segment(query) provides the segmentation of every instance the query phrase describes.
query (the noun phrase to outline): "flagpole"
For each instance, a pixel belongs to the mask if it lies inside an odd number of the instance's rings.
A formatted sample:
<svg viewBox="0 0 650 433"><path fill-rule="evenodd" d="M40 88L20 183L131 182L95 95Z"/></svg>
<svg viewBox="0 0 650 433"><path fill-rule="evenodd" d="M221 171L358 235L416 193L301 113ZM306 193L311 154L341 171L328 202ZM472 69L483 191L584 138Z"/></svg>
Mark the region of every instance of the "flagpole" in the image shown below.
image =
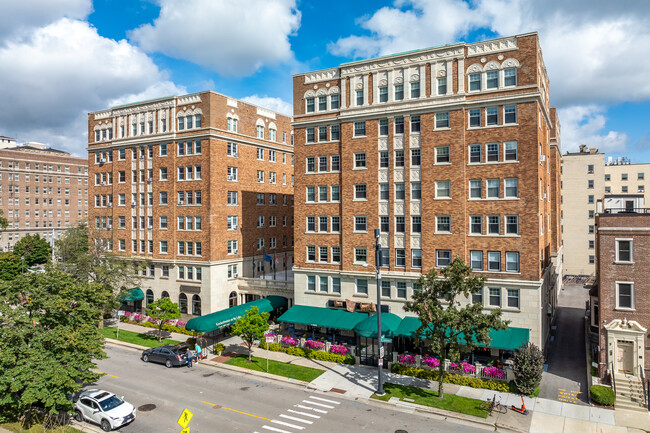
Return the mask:
<svg viewBox="0 0 650 433"><path fill-rule="evenodd" d="M276 277L276 266L277 258L277 254L274 250L273 265L273 278L275 281Z"/></svg>
<svg viewBox="0 0 650 433"><path fill-rule="evenodd" d="M288 279L287 272L287 252L285 251L284 259L285 277L285 281L289 280Z"/></svg>

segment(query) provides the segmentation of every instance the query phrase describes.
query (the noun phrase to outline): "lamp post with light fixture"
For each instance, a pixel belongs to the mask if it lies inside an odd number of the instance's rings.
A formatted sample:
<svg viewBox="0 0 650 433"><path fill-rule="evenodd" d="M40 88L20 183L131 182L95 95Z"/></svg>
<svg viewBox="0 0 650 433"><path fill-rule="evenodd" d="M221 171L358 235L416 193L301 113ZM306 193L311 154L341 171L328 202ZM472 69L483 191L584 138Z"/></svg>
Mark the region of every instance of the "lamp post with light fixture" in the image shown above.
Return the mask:
<svg viewBox="0 0 650 433"><path fill-rule="evenodd" d="M382 397L385 393L383 387L382 373L383 365L383 335L381 323L381 275L380 271L381 253L381 247L379 240L380 230L376 228L374 232L375 236L375 266L369 263L365 263L361 266L366 267L370 266L374 268L376 272L377 288L377 327L378 349L378 385L376 394Z"/></svg>

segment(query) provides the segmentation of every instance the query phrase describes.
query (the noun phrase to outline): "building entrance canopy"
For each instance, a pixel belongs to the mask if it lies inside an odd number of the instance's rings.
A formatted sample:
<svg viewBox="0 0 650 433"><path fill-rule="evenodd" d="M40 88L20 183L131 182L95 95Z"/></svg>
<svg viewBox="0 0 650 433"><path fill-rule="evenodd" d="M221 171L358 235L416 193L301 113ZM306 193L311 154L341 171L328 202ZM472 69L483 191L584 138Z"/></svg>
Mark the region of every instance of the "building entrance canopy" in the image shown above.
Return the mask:
<svg viewBox="0 0 650 433"><path fill-rule="evenodd" d="M123 292L119 295L118 300L123 303L130 302L140 301L144 299L144 293L138 286L129 290Z"/></svg>
<svg viewBox="0 0 650 433"><path fill-rule="evenodd" d="M367 318L368 314L319 307L299 305L294 305L286 312L278 318L278 322L285 322L306 325L339 329L346 330L353 330L357 324Z"/></svg>
<svg viewBox="0 0 650 433"><path fill-rule="evenodd" d="M214 331L234 323L248 311L253 307L258 307L260 313L265 312L269 312L287 305L287 299L279 296L269 296L269 297L257 300L195 318L189 320L185 326L187 330L204 333Z"/></svg>

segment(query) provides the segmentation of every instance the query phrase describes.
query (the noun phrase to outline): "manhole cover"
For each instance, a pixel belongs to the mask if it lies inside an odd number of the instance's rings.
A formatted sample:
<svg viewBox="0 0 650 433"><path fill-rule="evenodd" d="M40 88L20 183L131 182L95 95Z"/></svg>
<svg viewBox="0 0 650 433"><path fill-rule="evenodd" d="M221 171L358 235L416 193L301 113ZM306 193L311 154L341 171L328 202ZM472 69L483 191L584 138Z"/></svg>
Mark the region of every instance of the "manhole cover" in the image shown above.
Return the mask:
<svg viewBox="0 0 650 433"><path fill-rule="evenodd" d="M141 412L147 412L156 409L156 405L154 404L145 404L140 406L136 409Z"/></svg>

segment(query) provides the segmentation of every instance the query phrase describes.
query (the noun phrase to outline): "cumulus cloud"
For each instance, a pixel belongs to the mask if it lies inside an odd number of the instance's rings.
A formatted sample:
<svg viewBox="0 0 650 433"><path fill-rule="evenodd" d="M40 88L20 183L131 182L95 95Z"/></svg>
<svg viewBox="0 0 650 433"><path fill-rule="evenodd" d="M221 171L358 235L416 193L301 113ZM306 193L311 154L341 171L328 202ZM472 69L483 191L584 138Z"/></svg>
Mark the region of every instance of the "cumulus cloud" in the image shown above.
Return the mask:
<svg viewBox="0 0 650 433"><path fill-rule="evenodd" d="M173 0L159 0L160 14L153 24L146 24L130 32L129 37L147 52L158 52L174 58L183 59L204 66L224 75L237 76L246 76L252 74L265 65L292 61L293 55L288 38L298 30L300 22L300 13L297 9L295 0L189 0L181 2Z"/></svg>
<svg viewBox="0 0 650 433"><path fill-rule="evenodd" d="M590 147L597 147L601 152L619 154L624 153L630 140L626 132L610 131L605 132L606 123L607 119L605 114L607 109L603 106L593 105L585 105L581 106L571 106L557 110L561 125L561 143L563 152L569 151L573 152L578 150L579 145L584 144Z"/></svg>
<svg viewBox="0 0 650 433"><path fill-rule="evenodd" d="M49 24L63 17L82 19L86 18L92 11L92 0L28 0L14 1L8 0L2 2L0 17L0 39L4 38L10 35L23 35L34 28Z"/></svg>
<svg viewBox="0 0 650 433"><path fill-rule="evenodd" d="M256 94L242 98L242 100L261 107L266 108L279 113L289 116L293 116L293 109L292 104L285 101L280 98L275 97L261 96Z"/></svg>
<svg viewBox="0 0 650 433"><path fill-rule="evenodd" d="M132 100L127 98L147 98L185 92L183 88L178 88L170 82L147 55L126 41L117 41L99 36L96 30L85 22L64 18L35 30L28 36L7 41L0 49L0 93L3 97L0 106L0 130L6 135L17 135L20 141L42 141L55 147L61 147L83 155L87 142L87 113L109 107L112 102Z"/></svg>

